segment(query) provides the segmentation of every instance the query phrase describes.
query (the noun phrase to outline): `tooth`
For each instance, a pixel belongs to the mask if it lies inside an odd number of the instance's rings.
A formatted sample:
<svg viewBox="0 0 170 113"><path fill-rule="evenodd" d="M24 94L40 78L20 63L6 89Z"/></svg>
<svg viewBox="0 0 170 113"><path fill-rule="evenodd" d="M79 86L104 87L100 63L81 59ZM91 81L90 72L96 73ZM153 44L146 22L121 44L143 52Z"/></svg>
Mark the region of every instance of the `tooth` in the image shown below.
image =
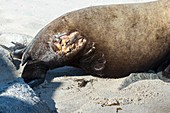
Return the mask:
<svg viewBox="0 0 170 113"><path fill-rule="evenodd" d="M83 44L84 43L80 43L79 46L82 46Z"/></svg>
<svg viewBox="0 0 170 113"><path fill-rule="evenodd" d="M67 47L67 53L71 50L69 49L71 48Z"/></svg>
<svg viewBox="0 0 170 113"><path fill-rule="evenodd" d="M83 39L81 37L80 41L83 42Z"/></svg>
<svg viewBox="0 0 170 113"><path fill-rule="evenodd" d="M62 52L60 51L56 51L57 54L62 54Z"/></svg>
<svg viewBox="0 0 170 113"><path fill-rule="evenodd" d="M76 43L75 46L76 47L79 45Z"/></svg>
<svg viewBox="0 0 170 113"><path fill-rule="evenodd" d="M82 41L82 39L80 39L79 38L78 43L81 43Z"/></svg>
<svg viewBox="0 0 170 113"><path fill-rule="evenodd" d="M74 37L79 35L79 32L76 31L72 33L68 36L71 38L75 38Z"/></svg>
<svg viewBox="0 0 170 113"><path fill-rule="evenodd" d="M62 51L65 53L67 53L67 48L64 46L62 46Z"/></svg>
<svg viewBox="0 0 170 113"><path fill-rule="evenodd" d="M83 43L84 43L88 40L85 39L83 39Z"/></svg>
<svg viewBox="0 0 170 113"><path fill-rule="evenodd" d="M64 38L62 41L62 45L65 46L66 46L66 40Z"/></svg>
<svg viewBox="0 0 170 113"><path fill-rule="evenodd" d="M59 38L61 39L64 40L62 39L67 39L69 37L66 35L64 35Z"/></svg>
<svg viewBox="0 0 170 113"><path fill-rule="evenodd" d="M72 44L71 47L71 49L74 49L75 48L75 44Z"/></svg>
<svg viewBox="0 0 170 113"><path fill-rule="evenodd" d="M58 43L55 42L54 44L60 51L62 48L62 46Z"/></svg>

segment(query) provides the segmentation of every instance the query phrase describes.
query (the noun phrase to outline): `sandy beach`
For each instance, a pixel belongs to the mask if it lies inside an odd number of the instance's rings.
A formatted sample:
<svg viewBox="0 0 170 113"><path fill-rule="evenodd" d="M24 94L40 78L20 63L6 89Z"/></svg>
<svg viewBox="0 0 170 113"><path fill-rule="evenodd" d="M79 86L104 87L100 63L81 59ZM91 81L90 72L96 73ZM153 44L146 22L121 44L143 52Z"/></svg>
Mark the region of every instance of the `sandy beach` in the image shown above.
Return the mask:
<svg viewBox="0 0 170 113"><path fill-rule="evenodd" d="M46 81L40 86L34 89L35 93L43 100L47 103L50 109L54 113L170 113L170 83L158 79L158 78L142 80L135 82L124 88L119 91L119 88L123 82L127 77L118 79L106 79L94 77L90 75L84 75L81 69L77 69L70 67L66 67L49 71L47 74ZM12 46L11 41L25 43L29 43L31 40L39 31L42 28L47 24L59 16L71 11L86 7L98 5L112 4L127 3L133 3L150 2L147 0L92 0L94 1L86 0L87 1L72 0L71 2L68 0L32 0L1 0L0 5L0 44L3 44L9 47ZM9 57L8 53L9 52L0 47L1 54L1 58L5 59L6 62L0 62L1 69L0 70L0 84L19 77L22 71L23 67L19 67L21 68L17 70L7 57ZM152 73L151 76L158 76Z"/></svg>

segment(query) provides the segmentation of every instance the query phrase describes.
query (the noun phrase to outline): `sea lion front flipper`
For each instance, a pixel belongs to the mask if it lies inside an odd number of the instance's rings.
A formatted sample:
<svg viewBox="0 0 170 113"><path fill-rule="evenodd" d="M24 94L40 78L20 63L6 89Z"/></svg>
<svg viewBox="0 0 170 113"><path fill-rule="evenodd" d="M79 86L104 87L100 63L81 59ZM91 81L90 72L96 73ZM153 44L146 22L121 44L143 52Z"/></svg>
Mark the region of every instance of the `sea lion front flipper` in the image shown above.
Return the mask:
<svg viewBox="0 0 170 113"><path fill-rule="evenodd" d="M80 65L82 69L84 69L88 74L88 72L92 74L93 76L97 76L104 77L104 72L106 61L104 54L101 53L100 55L99 53L97 54L95 56L95 54L91 56L84 59L81 59L80 61Z"/></svg>
<svg viewBox="0 0 170 113"><path fill-rule="evenodd" d="M29 87L35 87L39 85L44 82L46 74L48 70L48 67L42 62L37 62L32 61L28 62L24 68L23 72L22 73L22 77L26 83L27 83L31 86Z"/></svg>
<svg viewBox="0 0 170 113"><path fill-rule="evenodd" d="M89 73L95 76L98 76L103 77L104 75L104 70L106 62L105 56L102 52L98 53L100 52L96 52L96 49L95 44L96 43L92 42L89 41L86 47L82 53L83 53L80 59L79 60L79 64L78 62L79 67L83 69L87 74Z"/></svg>

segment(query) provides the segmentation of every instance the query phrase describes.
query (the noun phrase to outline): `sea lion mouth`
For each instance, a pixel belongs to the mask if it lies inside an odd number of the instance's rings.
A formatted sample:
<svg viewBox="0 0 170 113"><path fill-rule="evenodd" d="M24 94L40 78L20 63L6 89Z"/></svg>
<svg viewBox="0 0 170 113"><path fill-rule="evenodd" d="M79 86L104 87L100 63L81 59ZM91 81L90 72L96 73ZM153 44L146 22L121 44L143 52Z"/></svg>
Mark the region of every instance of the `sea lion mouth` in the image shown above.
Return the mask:
<svg viewBox="0 0 170 113"><path fill-rule="evenodd" d="M87 41L78 31L73 31L75 32L67 33L58 33L57 35L53 35L53 36L50 40L51 47L54 52L58 55L66 55L66 56L77 51L78 51L84 47Z"/></svg>
<svg viewBox="0 0 170 113"><path fill-rule="evenodd" d="M84 70L88 73L90 72L91 73L95 75L98 75L103 76L103 71L105 67L106 61L104 54L101 52L96 52L96 47L95 42L91 42L90 40L87 40L87 38L79 33L78 31L73 31L75 32L65 33L58 33L57 35L53 35L53 36L50 40L50 46L53 52L55 52L56 56L55 62L56 60L57 62L57 66L70 65L82 68Z"/></svg>

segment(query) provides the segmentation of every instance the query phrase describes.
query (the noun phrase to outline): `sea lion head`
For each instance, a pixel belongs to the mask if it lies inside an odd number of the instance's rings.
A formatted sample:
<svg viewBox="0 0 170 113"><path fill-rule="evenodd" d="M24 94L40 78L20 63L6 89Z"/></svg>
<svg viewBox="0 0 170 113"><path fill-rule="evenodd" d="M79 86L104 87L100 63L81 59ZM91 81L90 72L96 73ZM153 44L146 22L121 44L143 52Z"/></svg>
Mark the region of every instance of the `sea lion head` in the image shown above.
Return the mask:
<svg viewBox="0 0 170 113"><path fill-rule="evenodd" d="M105 67L106 61L104 54L101 54L103 53L98 51L97 52L95 43L90 40L86 36L82 34L78 31L71 31L73 32L65 33L59 33L51 38L50 39L49 43L51 51L55 52L56 58L54 62L52 63L57 65L52 65L48 67L52 68L56 68L59 65L68 65L77 67L81 68L87 73L100 76L102 74ZM57 63L53 63L55 62L57 62ZM53 67L51 66L55 66Z"/></svg>
<svg viewBox="0 0 170 113"><path fill-rule="evenodd" d="M26 83L30 83L30 86L33 87L38 85L44 81L46 74L46 73L49 69L53 69L59 67L66 66L71 66L78 67L82 69L87 73L85 74L90 74L100 76L102 77L104 72L103 71L105 67L106 61L104 54L100 53L96 49L95 43L91 41L84 35L77 31L71 31L73 32L62 33L58 33L50 37L46 43L41 40L41 42L35 43L34 41L33 45L28 48L24 54L23 58L23 62L27 61L27 63L25 67L24 68L22 75L23 78Z"/></svg>
<svg viewBox="0 0 170 113"><path fill-rule="evenodd" d="M31 82L30 86L33 87L38 85L44 81L46 74L46 73L49 69L53 69L59 67L61 67L67 65L72 64L78 60L82 55L81 54L85 47L87 43L87 39L78 32L76 31L72 32L66 33L60 33L56 34L51 37L48 38L50 39L46 42L48 43L36 43L34 42L32 46L29 47L26 51L23 56L22 62L23 64L27 63L26 64L22 73L22 77L26 83L30 83ZM38 84L37 82L38 80Z"/></svg>

